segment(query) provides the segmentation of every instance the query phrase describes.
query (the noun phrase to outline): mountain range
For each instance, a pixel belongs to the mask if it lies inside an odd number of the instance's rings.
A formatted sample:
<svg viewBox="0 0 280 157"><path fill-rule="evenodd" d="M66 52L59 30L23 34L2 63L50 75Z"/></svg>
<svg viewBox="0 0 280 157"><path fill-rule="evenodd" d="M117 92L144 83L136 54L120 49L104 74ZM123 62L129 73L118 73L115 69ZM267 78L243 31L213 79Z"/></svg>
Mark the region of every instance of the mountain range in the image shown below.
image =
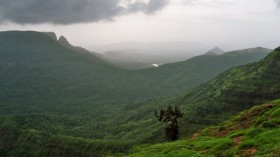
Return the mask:
<svg viewBox="0 0 280 157"><path fill-rule="evenodd" d="M186 115L180 123L182 135L186 136L200 129L210 125L219 123L238 113L255 105L266 103L279 98L280 94L279 87L279 71L280 49L276 47L274 51L260 47L229 52L219 55L202 55L180 62L162 65L157 68L152 68L141 70L126 70L116 67L104 60L100 56L83 49L72 46L65 37L61 37L57 40L56 36L51 33L9 31L11 32L0 32L0 137L0 156L19 156L23 154L27 156L101 156L105 154L126 153L135 144L163 141L162 127L153 116L153 111L168 105L178 105ZM279 121L274 123L279 126Z"/></svg>
<svg viewBox="0 0 280 157"><path fill-rule="evenodd" d="M181 61L191 58L194 56L203 54L207 50L208 46L197 42L185 41L180 41L176 42L152 42L148 43L142 42L132 42L116 43L105 46L102 50L97 49L97 51L104 52L100 54L103 59L109 62L113 65L121 68L134 70L137 69L144 69L153 67L152 64L156 64L160 65L170 63Z"/></svg>

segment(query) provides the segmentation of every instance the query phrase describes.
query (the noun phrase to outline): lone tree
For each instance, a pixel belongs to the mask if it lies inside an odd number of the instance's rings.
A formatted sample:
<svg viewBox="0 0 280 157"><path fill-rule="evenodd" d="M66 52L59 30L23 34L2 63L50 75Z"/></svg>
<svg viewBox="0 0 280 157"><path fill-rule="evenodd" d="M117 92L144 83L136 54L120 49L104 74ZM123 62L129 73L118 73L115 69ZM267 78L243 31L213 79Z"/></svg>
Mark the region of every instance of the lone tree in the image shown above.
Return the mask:
<svg viewBox="0 0 280 157"><path fill-rule="evenodd" d="M159 115L157 111L155 113L156 118L161 122L167 123L168 124L166 128L165 127L165 132L166 136L168 139L173 141L177 140L179 135L179 131L178 127L177 118L182 118L183 116L183 114L178 107L174 107L174 110L172 106L169 106L166 110L162 109L160 110Z"/></svg>

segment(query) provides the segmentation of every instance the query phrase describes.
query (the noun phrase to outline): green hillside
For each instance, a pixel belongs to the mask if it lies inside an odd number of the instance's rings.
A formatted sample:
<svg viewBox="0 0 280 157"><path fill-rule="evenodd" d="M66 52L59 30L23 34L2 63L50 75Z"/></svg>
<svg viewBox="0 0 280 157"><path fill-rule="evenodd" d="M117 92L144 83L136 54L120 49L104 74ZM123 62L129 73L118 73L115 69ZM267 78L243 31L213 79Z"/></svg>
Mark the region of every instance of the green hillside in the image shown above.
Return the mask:
<svg viewBox="0 0 280 157"><path fill-rule="evenodd" d="M153 78L160 80L164 78L160 83L160 87L167 87L169 90L174 88L178 91L184 91L189 88L193 87L207 81L228 69L237 66L258 61L263 58L273 50L263 48L259 47L257 48L247 49L235 51L228 52L221 55L205 55L197 56L185 61L169 64L164 65L159 68L145 70L143 73L146 74L146 73ZM152 73L154 72L156 69L157 73Z"/></svg>
<svg viewBox="0 0 280 157"><path fill-rule="evenodd" d="M260 106L256 106L248 110L242 112L219 125L209 127L197 132L188 138L174 142L170 142L152 145L146 145L134 147L131 151L129 155L124 155L130 157L183 157L187 156L192 157L214 157L219 156L223 157L244 156L260 156L271 157L280 155L280 99Z"/></svg>
<svg viewBox="0 0 280 157"><path fill-rule="evenodd" d="M63 157L61 156L70 157L75 157L79 156L84 157L94 157L101 156L105 154L112 154L116 153L125 152L131 147L131 143L120 141L104 141L91 139L81 138L71 136L59 135L55 135L45 131L44 132L33 129L27 129L18 124L9 117L4 117L6 118L1 118L0 125L0 157L36 157L40 156L45 157ZM39 118L34 116L33 116L33 118ZM20 118L17 122L21 121Z"/></svg>
<svg viewBox="0 0 280 157"><path fill-rule="evenodd" d="M208 80L223 71L230 67L255 61L264 57L271 50L260 48L250 49L228 53L218 56L199 56L182 62L164 65L159 68L155 68L144 70L132 71L122 70L111 66L94 55L87 53L73 51L73 48L69 49L56 41L54 34L50 33L28 32L10 31L12 32L0 32L0 39L0 115L15 115L20 114L24 119L29 117L29 114L44 114L45 118L39 118L44 125L41 127L30 124L25 124L44 131L47 127L50 133L63 134L74 136L104 139L114 139L118 138L129 139L140 132L146 132L142 135L132 141L145 141L150 139L155 133L157 129L148 132L149 126L156 126L149 115L162 103L162 98L152 100L153 105L149 106L144 99L149 99L161 96L174 95L179 92ZM48 119L52 120L54 124L48 125Z"/></svg>
<svg viewBox="0 0 280 157"><path fill-rule="evenodd" d="M185 114L184 118L181 121L181 135L187 135L199 129L210 125L219 123L227 119L231 116L246 109L248 109L257 104L262 104L280 98L280 70L279 72L280 67L279 48L277 48L264 59L258 62L245 65L230 69L221 74L215 78L201 85L181 94L177 97L169 97L169 99L164 102L154 102L153 100L145 102L142 106L141 109L130 109L128 113L133 113L136 115L140 113L150 115L143 118L142 119L138 117L133 119L135 121L139 121L145 119L153 120L153 111L157 110L158 108L173 105L179 106ZM161 132L154 132L153 138L157 140ZM153 106L160 106L156 108ZM153 122L156 123L155 119ZM133 117L137 117L132 115L131 115Z"/></svg>
<svg viewBox="0 0 280 157"><path fill-rule="evenodd" d="M0 156L53 156L51 157L59 156L101 156L107 154L114 156L149 157L166 156L179 157L188 156L192 157L233 156L237 155L250 156L268 156L279 155L280 143L280 120L280 99L260 106L256 106L248 110L242 112L217 126L211 126L197 132L191 136L177 141L151 145L142 145L131 148L131 144L120 141L114 141L108 142L97 140L85 139L66 136L60 136L34 130L22 130L8 117L1 120L0 127L1 132L0 133Z"/></svg>
<svg viewBox="0 0 280 157"><path fill-rule="evenodd" d="M233 114L249 108L256 104L260 104L280 98L280 56L280 50L278 47L264 59L258 62L245 65L230 69L204 84L187 92L181 97L177 99L174 103L183 107L188 116L186 120L192 125L192 123L195 125L199 124L204 125L216 123Z"/></svg>
<svg viewBox="0 0 280 157"><path fill-rule="evenodd" d="M185 114L184 118L181 121L181 135L187 135L199 129L210 125L219 123L229 118L229 117L242 111L248 109L257 104L262 104L280 98L280 70L279 48L277 48L261 61L245 65L230 69L219 75L215 78L199 86L180 94L179 96L170 97L164 102L154 102L153 100L145 102L141 108L142 110L136 109L137 113L141 112L143 114L150 115L150 119L154 118L151 112L161 107L165 107L169 105L175 105L180 107ZM133 118L134 122L142 118ZM135 112L135 109L131 109L129 113ZM159 136L160 132L155 133ZM160 106L156 108L153 106ZM145 117L143 118L147 119L149 118ZM158 136L154 136L156 139Z"/></svg>
<svg viewBox="0 0 280 157"><path fill-rule="evenodd" d="M185 135L202 127L223 121L230 116L255 104L259 104L279 98L279 53L277 49L264 59L259 62L231 69L208 82L184 93L180 93L214 77L223 71L231 67L259 60L268 54L269 50L262 48L249 49L231 52L216 56L198 56L182 62L164 65L158 68L143 70L131 71L119 69L110 65L96 56L85 52L77 52L61 45L54 38L38 32L0 32L0 123L1 135L0 152L6 156L16 156L20 154L28 154L25 156L62 156L71 149L70 153L82 156L98 156L112 152L126 152L132 145L159 141L163 141L161 134L162 126L156 122L153 112L163 106L170 105L178 105L185 113L185 119L181 121L181 134Z"/></svg>
<svg viewBox="0 0 280 157"><path fill-rule="evenodd" d="M113 104L126 103L131 101L147 99L160 96L173 95L177 92L181 91L199 84L212 78L222 71L234 66L258 60L264 57L270 51L267 49L256 48L253 53L244 53L233 55L227 55L218 57L204 56L197 57L183 62L162 66L161 68L136 71L129 71L123 70L110 66L104 61L95 56L88 53L77 52L63 46L45 33L12 31L10 32L0 32L0 74L2 77L0 79L0 98L1 102L0 111L0 115L4 115L26 113L39 113L46 112L73 113L82 112L97 104Z"/></svg>

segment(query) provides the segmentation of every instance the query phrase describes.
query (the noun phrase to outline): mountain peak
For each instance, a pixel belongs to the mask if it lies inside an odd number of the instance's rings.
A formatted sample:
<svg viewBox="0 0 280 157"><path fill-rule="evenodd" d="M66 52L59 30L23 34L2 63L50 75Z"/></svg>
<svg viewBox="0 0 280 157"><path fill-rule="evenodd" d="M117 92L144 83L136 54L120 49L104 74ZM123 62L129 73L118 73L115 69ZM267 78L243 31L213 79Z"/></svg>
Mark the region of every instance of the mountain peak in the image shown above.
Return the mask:
<svg viewBox="0 0 280 157"><path fill-rule="evenodd" d="M69 41L65 38L67 37L62 36L61 35L57 41L59 44L67 48L75 51L80 52L89 53L87 52L90 52L85 49L81 47L74 46L68 42Z"/></svg>
<svg viewBox="0 0 280 157"><path fill-rule="evenodd" d="M219 54L223 54L225 52L223 50L216 46L217 47L215 47L207 52L213 52L219 55Z"/></svg>
<svg viewBox="0 0 280 157"><path fill-rule="evenodd" d="M203 55L220 55L224 53L224 51L223 50L216 46L215 48L214 46L214 48L210 50L206 53Z"/></svg>
<svg viewBox="0 0 280 157"><path fill-rule="evenodd" d="M58 40L58 43L64 46L70 48L68 47L72 47L72 46L64 36L60 36Z"/></svg>

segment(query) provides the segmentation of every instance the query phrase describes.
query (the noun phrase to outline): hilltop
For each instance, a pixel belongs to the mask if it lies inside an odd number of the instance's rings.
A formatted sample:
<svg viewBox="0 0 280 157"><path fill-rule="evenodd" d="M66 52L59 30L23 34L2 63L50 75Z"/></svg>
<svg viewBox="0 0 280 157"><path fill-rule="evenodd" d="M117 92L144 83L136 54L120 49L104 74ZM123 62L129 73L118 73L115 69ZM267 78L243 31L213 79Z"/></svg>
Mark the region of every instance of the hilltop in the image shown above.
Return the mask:
<svg viewBox="0 0 280 157"><path fill-rule="evenodd" d="M214 48L210 50L206 53L203 55L220 55L226 52L223 51L223 50L218 47L214 47Z"/></svg>

